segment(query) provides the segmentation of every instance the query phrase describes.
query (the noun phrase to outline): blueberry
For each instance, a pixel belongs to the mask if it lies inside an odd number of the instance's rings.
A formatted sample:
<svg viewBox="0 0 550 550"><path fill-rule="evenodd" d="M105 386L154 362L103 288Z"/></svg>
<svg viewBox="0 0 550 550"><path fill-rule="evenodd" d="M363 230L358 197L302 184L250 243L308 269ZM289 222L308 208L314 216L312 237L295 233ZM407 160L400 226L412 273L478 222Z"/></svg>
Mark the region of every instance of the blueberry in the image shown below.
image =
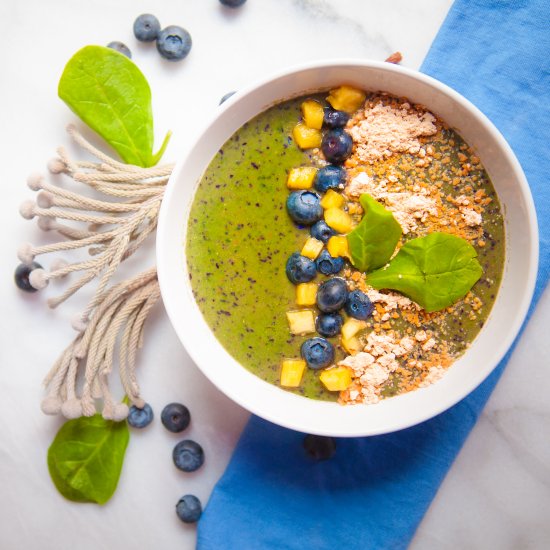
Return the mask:
<svg viewBox="0 0 550 550"><path fill-rule="evenodd" d="M339 164L345 161L352 153L353 141L350 135L342 129L333 129L335 130L330 130L325 133L322 140L321 149L327 162Z"/></svg>
<svg viewBox="0 0 550 550"><path fill-rule="evenodd" d="M327 250L323 250L319 255L315 261L316 267L319 272L325 275L334 275L340 272L344 266L344 262L343 258L339 257L332 257Z"/></svg>
<svg viewBox="0 0 550 550"><path fill-rule="evenodd" d="M335 277L324 282L319 286L317 294L317 307L323 312L329 313L337 311L342 308L345 304L348 296L348 292L346 282L341 278Z"/></svg>
<svg viewBox="0 0 550 550"><path fill-rule="evenodd" d="M343 324L343 320L341 315L337 313L327 313L325 314L320 314L316 319L315 324L317 332L322 336L327 337L333 337L340 333Z"/></svg>
<svg viewBox="0 0 550 550"><path fill-rule="evenodd" d="M330 238L336 234L336 233L332 228L328 226L324 220L320 220L313 225L310 232L311 236L321 241L326 244Z"/></svg>
<svg viewBox="0 0 550 550"><path fill-rule="evenodd" d="M183 496L176 505L176 512L180 520L186 523L196 523L202 514L202 506L200 500L194 495L189 494Z"/></svg>
<svg viewBox="0 0 550 550"><path fill-rule="evenodd" d="M134 405L130 406L129 413L127 419L128 424L135 428L144 428L152 422L153 418L153 411L149 404L146 403L143 408L139 408Z"/></svg>
<svg viewBox="0 0 550 550"><path fill-rule="evenodd" d="M124 55L130 59L132 58L132 55L130 49L123 43L119 41L112 41L106 46Z"/></svg>
<svg viewBox="0 0 550 550"><path fill-rule="evenodd" d="M314 192L306 190L292 192L287 199L287 210L290 216L296 223L304 225L311 225L320 219L323 214L323 210L321 206L319 196Z"/></svg>
<svg viewBox="0 0 550 550"><path fill-rule="evenodd" d="M227 93L220 99L219 104L220 105L223 103L233 95L237 92L234 91L231 91Z"/></svg>
<svg viewBox="0 0 550 550"><path fill-rule="evenodd" d="M220 0L220 3L226 7L235 8L242 6L246 1L247 0Z"/></svg>
<svg viewBox="0 0 550 550"><path fill-rule="evenodd" d="M191 49L192 43L191 35L184 29L178 26L172 25L162 30L158 35L156 45L158 51L162 57L170 61L177 61L186 57Z"/></svg>
<svg viewBox="0 0 550 550"><path fill-rule="evenodd" d="M19 264L15 271L14 276L15 283L18 288L24 291L29 292L35 292L38 290L33 287L30 283L29 277L31 272L35 269L41 269L42 267L39 263L33 262L29 265L23 264Z"/></svg>
<svg viewBox="0 0 550 550"><path fill-rule="evenodd" d="M187 472L191 472L196 470L201 467L204 462L204 452L201 446L193 440L182 440L173 448L173 460L176 467L181 470Z"/></svg>
<svg viewBox="0 0 550 550"><path fill-rule="evenodd" d="M308 282L314 279L316 275L316 267L314 261L297 253L293 253L289 258L286 265L286 273L289 280L294 284Z"/></svg>
<svg viewBox="0 0 550 550"><path fill-rule="evenodd" d="M137 40L145 42L151 42L157 39L160 30L160 24L157 18L151 14L142 14L136 18L133 27L134 34Z"/></svg>
<svg viewBox="0 0 550 550"><path fill-rule="evenodd" d="M323 121L324 126L331 129L344 127L347 123L350 117L350 115L344 111L340 111L326 108L324 112L324 116Z"/></svg>
<svg viewBox="0 0 550 550"><path fill-rule="evenodd" d="M309 457L315 460L326 460L331 458L334 454L336 450L336 444L334 439L330 437L314 435L309 434L305 436L303 443L304 449Z"/></svg>
<svg viewBox="0 0 550 550"><path fill-rule="evenodd" d="M346 313L351 317L362 320L366 319L373 313L374 305L366 294L358 290L354 290L349 293L345 308Z"/></svg>
<svg viewBox="0 0 550 550"><path fill-rule="evenodd" d="M315 337L305 341L301 347L301 355L306 362L309 368L316 370L329 366L334 360L334 348L330 342L323 338Z"/></svg>
<svg viewBox="0 0 550 550"><path fill-rule="evenodd" d="M338 189L340 185L345 184L346 178L346 171L342 166L327 165L317 170L314 186L318 191L323 193L330 189Z"/></svg>
<svg viewBox="0 0 550 550"><path fill-rule="evenodd" d="M189 426L191 417L188 408L182 404L178 403L170 403L164 407L161 413L161 421L165 428L171 432L176 433L181 432Z"/></svg>

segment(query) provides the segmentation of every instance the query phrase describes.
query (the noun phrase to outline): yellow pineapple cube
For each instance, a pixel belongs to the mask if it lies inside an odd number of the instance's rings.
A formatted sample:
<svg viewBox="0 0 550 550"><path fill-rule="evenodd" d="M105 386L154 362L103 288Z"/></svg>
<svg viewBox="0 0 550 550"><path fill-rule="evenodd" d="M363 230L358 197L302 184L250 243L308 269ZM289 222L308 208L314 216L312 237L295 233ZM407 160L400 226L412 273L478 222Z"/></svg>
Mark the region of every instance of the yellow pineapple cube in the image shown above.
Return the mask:
<svg viewBox="0 0 550 550"><path fill-rule="evenodd" d="M324 246L323 242L312 237L309 237L306 241L301 251L301 255L313 260L317 258Z"/></svg>
<svg viewBox="0 0 550 550"><path fill-rule="evenodd" d="M348 85L344 85L330 91L327 100L334 109L352 113L359 109L364 103L367 95L363 91Z"/></svg>
<svg viewBox="0 0 550 550"><path fill-rule="evenodd" d="M291 334L302 335L313 333L315 332L315 323L314 312L311 310L300 310L298 311L290 311L286 313Z"/></svg>
<svg viewBox="0 0 550 550"><path fill-rule="evenodd" d="M349 246L348 241L346 236L333 236L328 239L327 245L327 249L329 253L332 257L343 257L350 258Z"/></svg>
<svg viewBox="0 0 550 550"><path fill-rule="evenodd" d="M287 187L290 189L302 189L302 190L311 188L313 184L317 170L317 168L313 167L298 167L296 168L292 168L289 173L287 179Z"/></svg>
<svg viewBox="0 0 550 550"><path fill-rule="evenodd" d="M341 329L342 340L351 340L358 333L363 330L367 327L367 322L353 318L349 318L343 325Z"/></svg>
<svg viewBox="0 0 550 550"><path fill-rule="evenodd" d="M343 347L349 355L354 355L361 351L362 345L357 337L353 337L349 339L341 338L341 343Z"/></svg>
<svg viewBox="0 0 550 550"><path fill-rule="evenodd" d="M288 387L297 387L300 385L306 366L306 361L301 359L285 359L282 363L280 382L281 386Z"/></svg>
<svg viewBox="0 0 550 550"><path fill-rule="evenodd" d="M316 298L318 286L316 283L301 283L296 286L296 304L302 306L310 306L316 304Z"/></svg>
<svg viewBox="0 0 550 550"><path fill-rule="evenodd" d="M318 102L314 100L305 100L301 105L301 109L304 122L307 127L314 129L321 129L323 124L324 112L323 106Z"/></svg>
<svg viewBox="0 0 550 550"><path fill-rule="evenodd" d="M322 372L319 377L321 381L329 391L344 391L349 387L352 381L352 374L350 369L344 366L338 366L333 368L327 369Z"/></svg>
<svg viewBox="0 0 550 550"><path fill-rule="evenodd" d="M325 210L324 215L325 222L333 229L339 233L349 233L353 228L353 222L351 216L344 211L336 207L332 207Z"/></svg>
<svg viewBox="0 0 550 550"><path fill-rule="evenodd" d="M293 137L297 145L302 149L306 149L320 147L322 139L322 135L320 130L307 127L304 123L300 122L294 127L293 132Z"/></svg>
<svg viewBox="0 0 550 550"><path fill-rule="evenodd" d="M329 189L325 194L322 199L320 203L324 209L335 208L339 208L344 205L345 200L343 196L339 193L333 189Z"/></svg>

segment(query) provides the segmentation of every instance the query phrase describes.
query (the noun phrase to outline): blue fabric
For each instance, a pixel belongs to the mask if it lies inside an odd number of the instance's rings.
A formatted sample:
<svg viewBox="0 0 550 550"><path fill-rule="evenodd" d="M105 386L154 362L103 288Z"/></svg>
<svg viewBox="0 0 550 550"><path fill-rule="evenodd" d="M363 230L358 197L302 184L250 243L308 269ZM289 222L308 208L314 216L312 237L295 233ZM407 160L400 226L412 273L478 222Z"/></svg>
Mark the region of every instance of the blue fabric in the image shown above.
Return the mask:
<svg viewBox="0 0 550 550"><path fill-rule="evenodd" d="M332 460L315 463L306 457L302 447L303 435L252 417L241 438L226 472L215 488L199 525L198 548L204 550L352 549L371 550L406 548L444 477L477 419L506 364L510 352L481 386L456 406L423 424L392 434L367 438L342 439L337 441L337 452ZM550 265L550 186L547 181L550 170L550 68L550 2L546 0L457 0L452 7L421 69L455 88L487 114L508 140L523 166L535 198L541 235L541 261L533 308L548 280Z"/></svg>

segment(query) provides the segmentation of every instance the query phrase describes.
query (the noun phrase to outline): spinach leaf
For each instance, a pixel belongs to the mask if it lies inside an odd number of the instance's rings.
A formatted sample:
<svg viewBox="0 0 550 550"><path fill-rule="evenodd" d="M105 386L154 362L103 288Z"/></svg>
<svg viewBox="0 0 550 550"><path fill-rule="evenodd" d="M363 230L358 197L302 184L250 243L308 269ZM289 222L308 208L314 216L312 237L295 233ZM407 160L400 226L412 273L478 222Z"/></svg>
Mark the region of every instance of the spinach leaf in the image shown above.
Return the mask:
<svg viewBox="0 0 550 550"><path fill-rule="evenodd" d="M145 77L134 63L125 56L110 48L99 46L86 46L77 52L68 62L61 77L58 87L58 95L85 123L107 141L118 153L124 162L144 167L152 166L157 163L166 148L171 133L167 134L158 153L153 154L154 137L150 87Z"/></svg>
<svg viewBox="0 0 550 550"><path fill-rule="evenodd" d="M48 466L51 478L59 492L67 499L78 502L94 502L100 504L106 503L114 493L118 482L129 437L129 431L126 422L116 422L105 420L97 414L91 417L83 417L67 421L60 429L48 451Z"/></svg>
<svg viewBox="0 0 550 550"><path fill-rule="evenodd" d="M362 194L360 200L365 213L359 225L347 235L352 263L359 270L365 272L371 271L385 265L391 257L400 238L402 233L401 227L394 217L392 213L368 194Z"/></svg>
<svg viewBox="0 0 550 550"><path fill-rule="evenodd" d="M440 310L449 306L468 292L481 276L483 270L477 259L477 252L467 241L451 234L434 232L426 236L410 240L403 246L385 269L380 269L367 275L367 283L377 289L387 288L401 292L419 304L428 312Z"/></svg>

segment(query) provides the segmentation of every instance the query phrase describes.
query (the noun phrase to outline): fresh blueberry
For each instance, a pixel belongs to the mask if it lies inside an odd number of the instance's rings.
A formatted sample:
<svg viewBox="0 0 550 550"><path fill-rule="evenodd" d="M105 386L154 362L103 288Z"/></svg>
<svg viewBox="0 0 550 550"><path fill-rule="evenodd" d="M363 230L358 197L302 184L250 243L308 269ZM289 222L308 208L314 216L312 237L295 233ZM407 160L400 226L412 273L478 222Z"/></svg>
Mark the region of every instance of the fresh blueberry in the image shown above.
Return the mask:
<svg viewBox="0 0 550 550"><path fill-rule="evenodd" d="M33 287L30 283L29 277L31 272L35 269L40 269L43 267L38 263L33 261L31 265L23 264L19 264L15 271L14 276L15 283L18 288L24 291L29 292L35 292L38 290Z"/></svg>
<svg viewBox="0 0 550 550"><path fill-rule="evenodd" d="M130 49L123 43L119 41L112 41L106 46L124 55L130 59L132 58L132 55Z"/></svg>
<svg viewBox="0 0 550 550"><path fill-rule="evenodd" d="M196 496L189 494L183 496L176 505L176 512L180 520L186 523L196 523L202 514L202 506L200 500Z"/></svg>
<svg viewBox="0 0 550 550"><path fill-rule="evenodd" d="M133 27L134 34L137 40L145 42L151 42L156 40L161 29L158 19L153 14L142 14L136 18Z"/></svg>
<svg viewBox="0 0 550 550"><path fill-rule="evenodd" d="M191 36L188 31L178 26L172 25L162 30L158 35L156 44L157 49L161 56L170 61L177 61L186 57L190 51L192 46L192 41Z"/></svg>
<svg viewBox="0 0 550 550"><path fill-rule="evenodd" d="M328 226L324 220L320 220L313 225L310 232L312 237L316 238L316 239L321 241L326 244L330 238L337 233L329 226Z"/></svg>
<svg viewBox="0 0 550 550"><path fill-rule="evenodd" d="M342 129L333 129L335 130L330 130L325 133L322 140L321 149L327 162L339 164L345 161L352 153L353 141L350 135Z"/></svg>
<svg viewBox="0 0 550 550"><path fill-rule="evenodd" d="M305 341L301 347L301 355L306 362L309 368L316 370L329 366L334 360L334 346L324 338L315 337Z"/></svg>
<svg viewBox="0 0 550 550"><path fill-rule="evenodd" d="M297 253L293 253L289 258L286 265L286 273L289 280L294 284L308 282L314 279L316 275L316 267L314 261Z"/></svg>
<svg viewBox="0 0 550 550"><path fill-rule="evenodd" d="M344 127L347 123L350 117L350 115L344 111L334 110L327 107L324 112L324 117L323 122L326 127L331 129Z"/></svg>
<svg viewBox="0 0 550 550"><path fill-rule="evenodd" d="M223 103L233 95L237 92L234 91L231 91L227 93L220 99L219 104L220 105Z"/></svg>
<svg viewBox="0 0 550 550"><path fill-rule="evenodd" d="M346 283L343 278L335 277L324 282L319 286L317 294L317 306L322 312L329 313L337 311L342 308L345 304L348 296L348 292Z"/></svg>
<svg viewBox="0 0 550 550"><path fill-rule="evenodd" d="M319 255L315 261L316 267L319 272L325 275L334 275L340 272L344 266L344 262L343 258L339 257L332 257L327 250L323 250Z"/></svg>
<svg viewBox="0 0 550 550"><path fill-rule="evenodd" d="M220 0L220 3L226 7L235 8L242 6L246 1L247 0Z"/></svg>
<svg viewBox="0 0 550 550"><path fill-rule="evenodd" d="M357 319L365 320L373 313L374 305L366 294L358 290L354 290L349 293L347 301L345 305L345 310L348 315Z"/></svg>
<svg viewBox="0 0 550 550"><path fill-rule="evenodd" d="M315 324L317 332L322 336L327 337L333 337L340 333L343 324L343 320L341 315L337 313L327 313L325 314L320 314L316 319Z"/></svg>
<svg viewBox="0 0 550 550"><path fill-rule="evenodd" d="M189 410L185 405L178 403L170 403L164 407L161 413L161 421L165 428L171 432L176 433L181 432L189 426L191 418Z"/></svg>
<svg viewBox="0 0 550 550"><path fill-rule="evenodd" d="M342 166L327 165L317 170L314 186L318 191L323 193L330 189L338 189L340 185L345 184L346 178L346 171Z"/></svg>
<svg viewBox="0 0 550 550"><path fill-rule="evenodd" d="M153 411L149 404L146 403L143 408L139 408L133 405L129 408L129 413L127 419L129 425L135 428L144 428L152 422L153 418Z"/></svg>
<svg viewBox="0 0 550 550"><path fill-rule="evenodd" d="M304 225L311 225L320 219L323 214L323 209L321 205L319 196L314 192L306 190L292 192L287 199L287 210L290 216L296 223Z"/></svg>
<svg viewBox="0 0 550 550"><path fill-rule="evenodd" d="M204 462L204 452L201 446L193 440L182 440L173 448L173 460L176 467L181 470L187 472L191 472L196 470L201 467Z"/></svg>
<svg viewBox="0 0 550 550"><path fill-rule="evenodd" d="M314 435L309 434L304 437L303 444L304 448L308 456L313 459L318 461L330 459L334 454L336 450L336 444L334 439L330 437Z"/></svg>

